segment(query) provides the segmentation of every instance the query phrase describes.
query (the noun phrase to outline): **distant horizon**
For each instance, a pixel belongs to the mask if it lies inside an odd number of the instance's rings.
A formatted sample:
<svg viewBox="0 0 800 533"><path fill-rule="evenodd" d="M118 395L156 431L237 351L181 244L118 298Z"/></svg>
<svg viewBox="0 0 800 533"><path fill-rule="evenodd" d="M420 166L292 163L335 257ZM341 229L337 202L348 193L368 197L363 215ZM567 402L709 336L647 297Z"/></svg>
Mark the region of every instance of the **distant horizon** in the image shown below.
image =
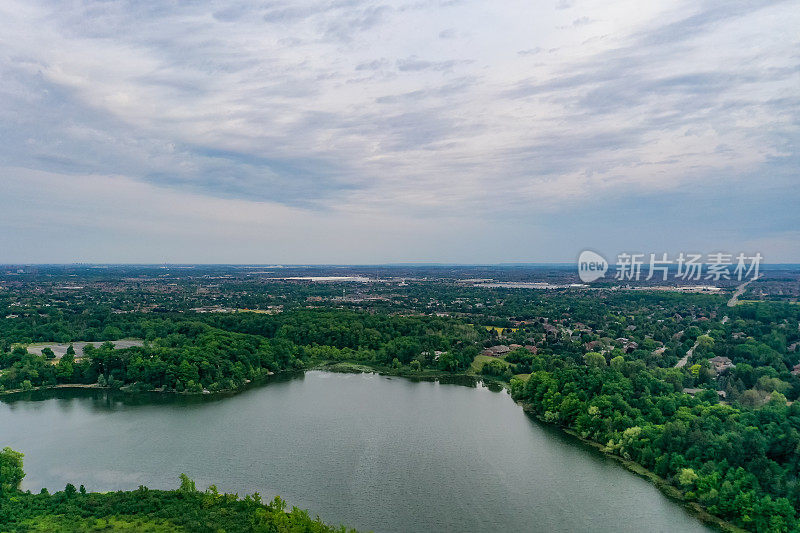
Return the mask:
<svg viewBox="0 0 800 533"><path fill-rule="evenodd" d="M459 263L437 262L407 262L385 263L87 263L77 262L75 263L0 263L0 267L47 266L76 266L99 267L131 266L154 267L184 267L201 266L278 268L293 267L362 267L366 268L375 267L420 267L431 266L496 267L532 266L553 267L575 267L577 262L510 262L488 263ZM760 269L772 267L800 267L800 263L762 263Z"/></svg>

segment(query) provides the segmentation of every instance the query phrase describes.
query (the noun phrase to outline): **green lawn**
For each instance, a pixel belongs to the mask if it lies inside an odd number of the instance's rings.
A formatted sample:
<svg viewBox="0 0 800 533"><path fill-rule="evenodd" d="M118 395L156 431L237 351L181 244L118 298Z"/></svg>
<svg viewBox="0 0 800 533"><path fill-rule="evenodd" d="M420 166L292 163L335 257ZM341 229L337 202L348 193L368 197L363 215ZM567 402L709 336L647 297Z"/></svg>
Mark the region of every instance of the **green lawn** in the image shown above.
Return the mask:
<svg viewBox="0 0 800 533"><path fill-rule="evenodd" d="M494 360L499 360L507 366L511 365L502 357L495 357L483 355L477 355L472 363L470 367L470 372L477 374L479 374L483 366L489 361Z"/></svg>

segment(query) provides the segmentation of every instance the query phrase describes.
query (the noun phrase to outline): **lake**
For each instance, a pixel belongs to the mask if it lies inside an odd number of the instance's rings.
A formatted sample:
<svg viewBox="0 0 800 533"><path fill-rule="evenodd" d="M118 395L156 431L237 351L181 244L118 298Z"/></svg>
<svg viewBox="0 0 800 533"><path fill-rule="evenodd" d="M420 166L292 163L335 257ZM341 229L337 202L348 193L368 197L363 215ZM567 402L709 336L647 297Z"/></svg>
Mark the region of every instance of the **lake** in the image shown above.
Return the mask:
<svg viewBox="0 0 800 533"><path fill-rule="evenodd" d="M266 501L277 494L292 504L320 515L326 522L382 532L437 531L664 531L710 531L678 504L667 499L655 487L589 447L528 417L505 391L494 392L483 386L414 381L368 374L341 374L312 371L292 377L280 377L231 397L133 396L96 390L60 390L29 394L28 400L6 400L0 403L0 443L25 453L25 489L62 490L66 483L83 484L91 491L134 489L142 484L152 488L178 488L180 472L193 477L199 489L215 483L220 491L244 494L258 491Z"/></svg>

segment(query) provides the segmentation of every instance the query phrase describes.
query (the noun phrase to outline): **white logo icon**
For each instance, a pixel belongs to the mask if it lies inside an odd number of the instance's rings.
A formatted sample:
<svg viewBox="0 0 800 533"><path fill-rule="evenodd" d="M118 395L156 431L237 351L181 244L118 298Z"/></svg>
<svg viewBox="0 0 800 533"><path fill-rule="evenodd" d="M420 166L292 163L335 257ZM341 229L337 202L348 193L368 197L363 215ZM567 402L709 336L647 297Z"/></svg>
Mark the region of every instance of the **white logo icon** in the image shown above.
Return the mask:
<svg viewBox="0 0 800 533"><path fill-rule="evenodd" d="M604 276L608 269L608 262L600 255L590 250L586 250L580 253L578 261L578 271L580 279L585 283L589 283L598 279Z"/></svg>

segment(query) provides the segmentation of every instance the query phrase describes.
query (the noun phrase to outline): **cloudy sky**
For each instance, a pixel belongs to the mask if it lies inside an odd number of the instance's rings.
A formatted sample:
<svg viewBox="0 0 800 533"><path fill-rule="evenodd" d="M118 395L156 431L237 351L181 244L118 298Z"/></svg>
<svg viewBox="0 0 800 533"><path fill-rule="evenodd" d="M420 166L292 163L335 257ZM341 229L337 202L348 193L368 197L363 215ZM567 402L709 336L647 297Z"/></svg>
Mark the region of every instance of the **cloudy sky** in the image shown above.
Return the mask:
<svg viewBox="0 0 800 533"><path fill-rule="evenodd" d="M800 7L796 1L683 1L289 0L235 2L0 0L0 262L138 262L319 263L572 261L584 247L605 252L760 251L768 262L800 262Z"/></svg>

